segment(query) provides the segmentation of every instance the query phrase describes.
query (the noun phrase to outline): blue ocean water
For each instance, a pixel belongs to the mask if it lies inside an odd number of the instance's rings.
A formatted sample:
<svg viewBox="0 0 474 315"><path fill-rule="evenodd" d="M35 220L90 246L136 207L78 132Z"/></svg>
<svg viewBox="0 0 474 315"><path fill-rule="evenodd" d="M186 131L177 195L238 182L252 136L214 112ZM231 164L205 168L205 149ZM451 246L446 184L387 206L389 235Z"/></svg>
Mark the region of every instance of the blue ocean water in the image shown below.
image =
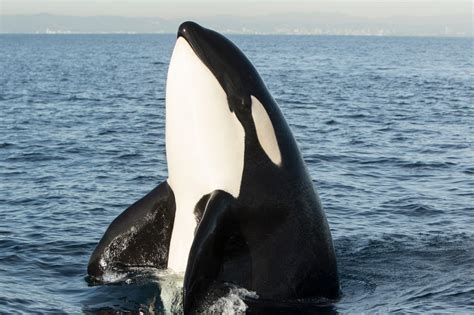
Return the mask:
<svg viewBox="0 0 474 315"><path fill-rule="evenodd" d="M343 298L325 313L366 313L407 312L474 313L474 40L458 38L325 37L308 36L232 36L234 40L255 64L281 108L294 133L320 195L329 221L337 253ZM85 280L88 258L110 222L129 205L153 188L167 176L164 140L164 91L168 64L175 35L0 35L0 313L89 313L125 312L162 313L167 287L153 276L143 276L114 285L90 286Z"/></svg>

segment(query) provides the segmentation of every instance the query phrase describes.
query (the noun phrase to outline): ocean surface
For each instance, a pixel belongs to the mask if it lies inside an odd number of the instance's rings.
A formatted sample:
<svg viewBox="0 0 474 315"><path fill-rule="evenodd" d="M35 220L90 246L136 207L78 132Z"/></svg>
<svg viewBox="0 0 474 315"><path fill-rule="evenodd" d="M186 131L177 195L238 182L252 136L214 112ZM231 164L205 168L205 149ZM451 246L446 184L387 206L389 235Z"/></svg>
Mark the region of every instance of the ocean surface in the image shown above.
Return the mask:
<svg viewBox="0 0 474 315"><path fill-rule="evenodd" d="M296 138L323 203L330 225L337 254L343 296L339 302L320 311L327 313L474 313L474 39L458 38L412 38L305 36L230 36L253 62L280 106ZM155 314L178 309L179 276L162 274L149 270L136 277L118 280L114 285L91 286L86 280L86 269L89 256L111 221L129 205L140 198L167 177L164 136L165 81L175 35L0 35L0 313L101 314L112 312ZM212 308L220 312L245 310L237 290ZM308 313L319 311L302 307Z"/></svg>

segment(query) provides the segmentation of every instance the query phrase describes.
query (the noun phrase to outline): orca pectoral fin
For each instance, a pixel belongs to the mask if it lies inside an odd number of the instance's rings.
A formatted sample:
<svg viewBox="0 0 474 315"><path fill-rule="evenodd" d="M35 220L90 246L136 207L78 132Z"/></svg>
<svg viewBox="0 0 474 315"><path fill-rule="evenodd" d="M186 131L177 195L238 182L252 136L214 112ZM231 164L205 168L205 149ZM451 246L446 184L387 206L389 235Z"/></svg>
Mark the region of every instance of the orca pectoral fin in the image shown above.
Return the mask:
<svg viewBox="0 0 474 315"><path fill-rule="evenodd" d="M223 260L222 254L229 236L235 229L235 222L233 212L234 197L224 191L216 190L211 195L208 200L201 220L197 228L194 240L189 255L185 274L183 287L184 293L183 302L184 312L187 313L192 309L199 295L215 280L219 273Z"/></svg>
<svg viewBox="0 0 474 315"><path fill-rule="evenodd" d="M129 207L112 222L92 254L88 266L88 274L97 280L101 280L105 270L125 270L130 267L141 266L147 266L161 268L165 268L167 264L169 247L175 214L175 202L173 192L166 181L159 185L149 193Z"/></svg>

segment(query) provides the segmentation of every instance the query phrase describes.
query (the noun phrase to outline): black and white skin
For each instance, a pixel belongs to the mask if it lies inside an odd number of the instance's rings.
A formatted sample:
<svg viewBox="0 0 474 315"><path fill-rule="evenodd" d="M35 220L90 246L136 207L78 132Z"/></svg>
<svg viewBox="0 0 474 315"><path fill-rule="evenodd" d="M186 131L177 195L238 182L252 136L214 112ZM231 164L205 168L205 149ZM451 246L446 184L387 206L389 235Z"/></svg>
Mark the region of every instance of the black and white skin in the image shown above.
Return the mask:
<svg viewBox="0 0 474 315"><path fill-rule="evenodd" d="M145 267L167 268L184 275L184 312L192 311L199 299L213 283L231 283L255 292L261 299L286 301L317 297L336 299L340 294L336 260L330 230L318 196L292 133L279 108L252 64L234 44L222 35L192 22L185 22L180 26L169 68L166 90L166 153L169 177L146 196L131 206L113 221L90 258L88 274L99 280L107 270L125 270L132 267Z"/></svg>

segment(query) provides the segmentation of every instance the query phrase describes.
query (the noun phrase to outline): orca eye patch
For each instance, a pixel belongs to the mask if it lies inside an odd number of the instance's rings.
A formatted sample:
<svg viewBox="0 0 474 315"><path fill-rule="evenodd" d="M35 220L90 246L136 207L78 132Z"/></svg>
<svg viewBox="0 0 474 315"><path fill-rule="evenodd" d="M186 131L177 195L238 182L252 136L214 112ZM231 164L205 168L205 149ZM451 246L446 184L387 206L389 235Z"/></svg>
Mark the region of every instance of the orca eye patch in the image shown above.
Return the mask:
<svg viewBox="0 0 474 315"><path fill-rule="evenodd" d="M262 103L258 99L252 95L251 97L252 105L252 118L253 118L259 142L264 151L271 161L276 165L280 166L282 161L281 154L278 143L272 123L270 118Z"/></svg>

